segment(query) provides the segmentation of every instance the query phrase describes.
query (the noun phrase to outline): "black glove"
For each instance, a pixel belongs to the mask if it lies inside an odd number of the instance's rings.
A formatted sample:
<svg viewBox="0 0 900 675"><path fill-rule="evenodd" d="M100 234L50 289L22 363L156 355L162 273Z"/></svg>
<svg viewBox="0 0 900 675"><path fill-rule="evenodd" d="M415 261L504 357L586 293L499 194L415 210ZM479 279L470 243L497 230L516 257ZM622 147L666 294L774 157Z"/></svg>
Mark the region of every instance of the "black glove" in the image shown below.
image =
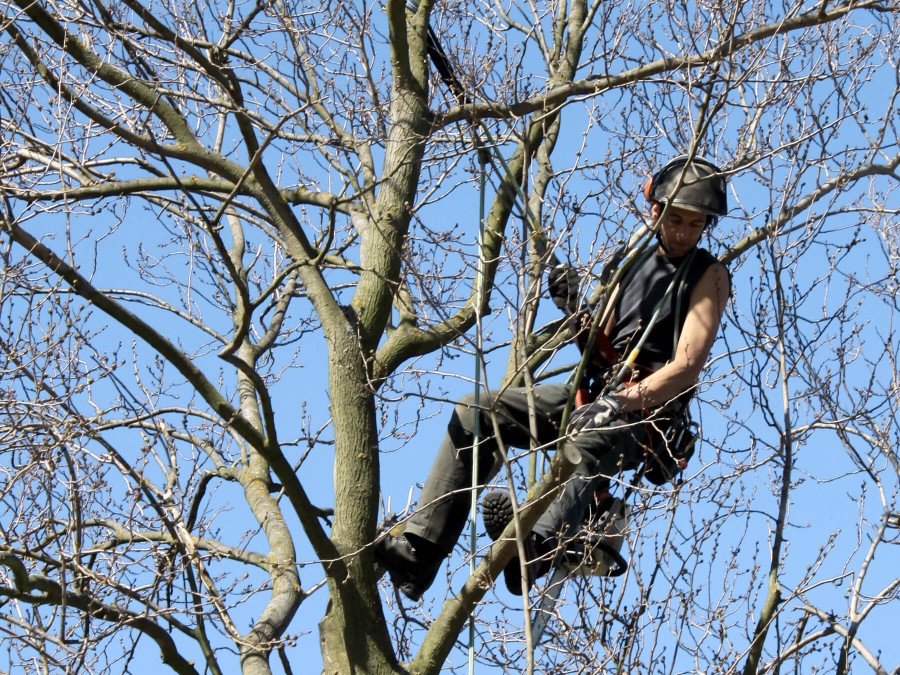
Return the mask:
<svg viewBox="0 0 900 675"><path fill-rule="evenodd" d="M618 416L622 409L621 404L609 396L601 396L591 403L581 406L573 411L568 430L571 433L577 433L587 430L593 430L606 427L614 419Z"/></svg>
<svg viewBox="0 0 900 675"><path fill-rule="evenodd" d="M548 290L550 297L556 306L564 312L571 314L575 312L577 305L580 280L578 272L570 264L561 264L552 268L548 275Z"/></svg>

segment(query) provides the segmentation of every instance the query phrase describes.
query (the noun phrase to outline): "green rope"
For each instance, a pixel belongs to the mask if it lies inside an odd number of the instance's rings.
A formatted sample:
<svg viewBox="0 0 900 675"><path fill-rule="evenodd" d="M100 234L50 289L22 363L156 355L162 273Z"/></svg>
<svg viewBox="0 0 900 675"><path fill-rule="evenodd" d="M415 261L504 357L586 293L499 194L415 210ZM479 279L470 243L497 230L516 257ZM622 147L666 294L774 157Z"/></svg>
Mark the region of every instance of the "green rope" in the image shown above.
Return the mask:
<svg viewBox="0 0 900 675"><path fill-rule="evenodd" d="M484 260L482 252L485 218L486 190L486 174L484 154L480 152L478 157L482 158L479 185L479 222L477 243L478 257L475 278L475 311L476 321L475 342L474 405L476 413L474 418L471 483L470 534L470 575L474 575L476 568L477 524L477 511L479 479L478 475L480 440L480 407L481 377L483 352L482 313L484 293ZM475 657L475 615L473 611L469 619L468 669L469 675L474 675Z"/></svg>

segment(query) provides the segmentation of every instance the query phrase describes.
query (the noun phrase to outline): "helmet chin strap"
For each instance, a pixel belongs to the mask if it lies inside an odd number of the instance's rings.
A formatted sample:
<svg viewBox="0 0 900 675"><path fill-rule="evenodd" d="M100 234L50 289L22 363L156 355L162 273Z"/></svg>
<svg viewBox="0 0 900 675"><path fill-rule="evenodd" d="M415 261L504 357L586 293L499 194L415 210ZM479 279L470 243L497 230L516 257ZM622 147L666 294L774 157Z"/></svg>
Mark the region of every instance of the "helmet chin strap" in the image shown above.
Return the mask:
<svg viewBox="0 0 900 675"><path fill-rule="evenodd" d="M671 256L671 251L666 244L662 235L662 228L658 226L656 233L656 238L659 245L667 256Z"/></svg>
<svg viewBox="0 0 900 675"><path fill-rule="evenodd" d="M658 211L654 216L655 233L657 241L660 247L667 256L671 256L671 252L662 235L662 217L667 209L666 205L660 202L652 202Z"/></svg>

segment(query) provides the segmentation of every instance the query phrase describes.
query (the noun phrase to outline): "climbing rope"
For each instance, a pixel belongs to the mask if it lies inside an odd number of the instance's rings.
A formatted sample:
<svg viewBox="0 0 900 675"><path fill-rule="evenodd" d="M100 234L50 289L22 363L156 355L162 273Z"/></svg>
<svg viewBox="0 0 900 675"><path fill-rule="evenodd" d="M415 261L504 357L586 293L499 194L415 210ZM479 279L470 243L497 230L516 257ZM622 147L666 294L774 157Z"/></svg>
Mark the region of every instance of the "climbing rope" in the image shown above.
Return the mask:
<svg viewBox="0 0 900 675"><path fill-rule="evenodd" d="M480 403L483 342L482 312L484 293L484 266L485 262L482 250L484 231L486 195L486 169L482 161L479 180L478 255L475 279L475 341L474 406L476 413L474 418L471 484L470 531L470 575L474 575L476 569L475 556L477 541L477 529L476 525L479 481L478 472L481 437L480 430ZM473 613L469 620L468 669L469 675L474 675L475 618Z"/></svg>

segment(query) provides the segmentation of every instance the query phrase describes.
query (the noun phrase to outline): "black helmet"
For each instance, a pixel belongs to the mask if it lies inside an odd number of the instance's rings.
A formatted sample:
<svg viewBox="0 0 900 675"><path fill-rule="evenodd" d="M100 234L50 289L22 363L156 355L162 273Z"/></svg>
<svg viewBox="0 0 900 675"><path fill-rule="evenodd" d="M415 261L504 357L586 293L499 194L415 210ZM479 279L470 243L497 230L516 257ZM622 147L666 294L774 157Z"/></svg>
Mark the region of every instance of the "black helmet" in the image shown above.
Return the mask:
<svg viewBox="0 0 900 675"><path fill-rule="evenodd" d="M705 214L715 219L726 215L728 210L725 178L721 170L713 163L701 157L682 156L672 160L648 180L643 192L648 200L676 206Z"/></svg>

